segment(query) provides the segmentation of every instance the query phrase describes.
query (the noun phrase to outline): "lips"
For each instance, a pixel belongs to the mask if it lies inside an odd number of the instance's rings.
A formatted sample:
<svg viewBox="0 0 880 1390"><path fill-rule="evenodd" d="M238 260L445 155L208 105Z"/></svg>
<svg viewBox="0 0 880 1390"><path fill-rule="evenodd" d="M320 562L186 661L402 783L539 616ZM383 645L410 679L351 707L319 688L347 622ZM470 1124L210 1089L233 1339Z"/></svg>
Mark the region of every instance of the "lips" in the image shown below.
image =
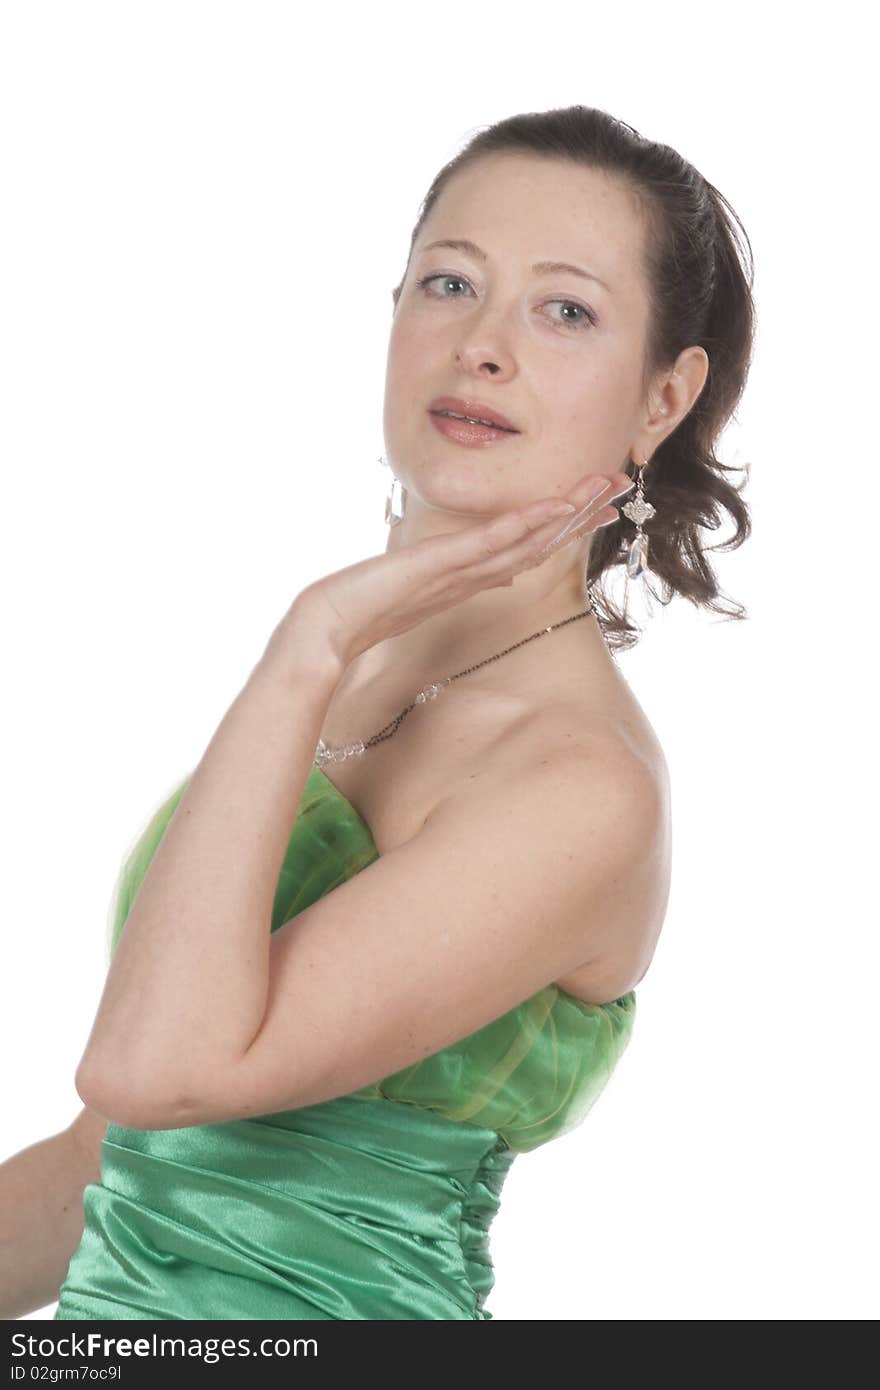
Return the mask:
<svg viewBox="0 0 880 1390"><path fill-rule="evenodd" d="M441 396L432 401L429 407L429 413L435 414L445 411L451 411L458 415L465 416L511 432L519 432L512 422L499 412L484 403L470 399Z"/></svg>

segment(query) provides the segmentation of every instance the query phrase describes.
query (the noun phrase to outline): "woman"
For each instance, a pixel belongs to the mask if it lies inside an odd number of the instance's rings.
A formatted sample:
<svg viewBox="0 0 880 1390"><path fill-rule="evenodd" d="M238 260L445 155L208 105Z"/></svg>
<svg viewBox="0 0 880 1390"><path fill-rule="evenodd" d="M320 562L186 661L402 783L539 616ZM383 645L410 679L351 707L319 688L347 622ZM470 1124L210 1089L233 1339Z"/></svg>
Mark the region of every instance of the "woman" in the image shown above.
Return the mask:
<svg viewBox="0 0 880 1390"><path fill-rule="evenodd" d="M438 174L423 205L393 309L383 427L393 479L387 552L317 580L295 598L196 766L158 810L128 858L118 885L108 978L76 1080L84 1103L108 1121L100 1180L84 1188L85 1229L62 1286L56 1318L485 1319L493 1275L487 1235L511 1161L582 1122L632 1035L636 991L656 948L670 885L669 789L663 754L613 655L634 630L596 586L617 565L713 608L719 592L697 535L727 509L745 540L749 515L712 450L746 383L753 328L752 300L724 200L686 160L600 111L580 107L514 117L482 132Z"/></svg>

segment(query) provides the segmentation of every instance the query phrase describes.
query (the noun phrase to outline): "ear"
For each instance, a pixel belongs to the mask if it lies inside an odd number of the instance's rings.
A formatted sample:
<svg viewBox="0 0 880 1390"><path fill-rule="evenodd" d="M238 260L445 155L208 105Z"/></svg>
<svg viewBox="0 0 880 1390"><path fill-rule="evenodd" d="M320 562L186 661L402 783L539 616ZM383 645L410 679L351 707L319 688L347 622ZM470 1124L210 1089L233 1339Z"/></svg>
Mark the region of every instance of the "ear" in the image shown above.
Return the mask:
<svg viewBox="0 0 880 1390"><path fill-rule="evenodd" d="M703 346L695 345L682 351L677 358L673 371L659 390L652 397L652 404L644 429L648 437L644 442L648 447L642 450L642 455L653 452L687 415L700 395L707 379L709 367L709 358Z"/></svg>

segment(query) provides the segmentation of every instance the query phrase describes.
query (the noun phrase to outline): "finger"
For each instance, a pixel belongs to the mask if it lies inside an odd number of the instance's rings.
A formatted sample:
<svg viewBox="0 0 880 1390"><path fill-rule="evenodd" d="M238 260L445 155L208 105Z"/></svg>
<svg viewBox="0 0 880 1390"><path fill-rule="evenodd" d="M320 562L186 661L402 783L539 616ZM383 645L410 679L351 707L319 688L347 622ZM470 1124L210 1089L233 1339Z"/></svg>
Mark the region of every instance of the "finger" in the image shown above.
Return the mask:
<svg viewBox="0 0 880 1390"><path fill-rule="evenodd" d="M591 475L581 481L569 495L575 506L573 513L566 519L562 519L559 531L553 531L551 523L544 523L539 530L543 532L549 528L554 539L558 535L560 539L597 515L599 509L608 505L632 489L633 483L626 474L616 473L607 477L599 475ZM613 513L613 519L618 518L616 508Z"/></svg>
<svg viewBox="0 0 880 1390"><path fill-rule="evenodd" d="M444 579L454 576L466 577L475 572L474 567L492 561L523 539L532 535L542 526L558 530L572 512L572 503L560 498L546 498L493 518L489 522L474 526L454 534L448 533L428 538L419 544L417 558L426 576L435 575ZM411 562L412 558L405 550L399 554Z"/></svg>
<svg viewBox="0 0 880 1390"><path fill-rule="evenodd" d="M471 565L490 566L483 571L483 577L491 577L499 565L515 565L536 547L542 545L564 525L578 515L578 504L569 502L570 515L566 516L560 509L560 504L546 499L497 518L475 537L478 543L471 557ZM580 489L580 510L592 507L609 492L610 484L606 478L592 478L587 487Z"/></svg>
<svg viewBox="0 0 880 1390"><path fill-rule="evenodd" d="M581 519L577 524L565 529L563 533L550 537L549 541L539 548L531 563L536 565L541 564L546 558L596 530L618 521L620 515L617 508L607 503L600 503L598 509L589 516Z"/></svg>
<svg viewBox="0 0 880 1390"><path fill-rule="evenodd" d="M569 517L575 515L576 505L564 499L543 499L495 518L484 527L476 528L467 534L473 543L466 549L464 563L469 566L498 558L547 527L559 529Z"/></svg>
<svg viewBox="0 0 880 1390"><path fill-rule="evenodd" d="M483 587L498 587L508 584L511 574L538 562L538 556L568 522L591 517L613 491L616 495L632 486L631 480L624 474L605 476L594 474L581 480L571 494L571 499L545 498L495 518L485 525L471 528L454 536L439 536L425 541L422 553L428 568L440 565L446 578L450 577L450 567L462 578Z"/></svg>
<svg viewBox="0 0 880 1390"><path fill-rule="evenodd" d="M544 543L537 555L537 563L541 562L546 556L572 541L581 538L591 530L618 521L620 512L612 503L632 489L633 481L625 474L619 473L612 476L604 489L596 493L567 520L563 522L559 531L552 534L549 541Z"/></svg>
<svg viewBox="0 0 880 1390"><path fill-rule="evenodd" d="M558 519L552 520L537 528L518 543L495 556L491 561L485 559L473 573L485 581L531 567L541 562L551 546L566 543L596 524L596 519L604 512L611 512L610 520L617 520L617 509L607 507L605 499L610 489L606 487L593 489L596 495L571 518L562 522L564 536L560 542L560 524Z"/></svg>

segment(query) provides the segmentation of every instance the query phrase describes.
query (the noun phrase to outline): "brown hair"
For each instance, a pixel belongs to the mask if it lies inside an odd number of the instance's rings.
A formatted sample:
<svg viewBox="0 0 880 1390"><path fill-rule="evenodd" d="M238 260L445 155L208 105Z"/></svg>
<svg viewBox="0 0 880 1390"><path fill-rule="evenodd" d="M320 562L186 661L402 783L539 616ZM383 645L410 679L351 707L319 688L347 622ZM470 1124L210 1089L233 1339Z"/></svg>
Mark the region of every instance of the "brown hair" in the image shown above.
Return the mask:
<svg viewBox="0 0 880 1390"><path fill-rule="evenodd" d="M665 606L676 593L731 619L748 616L742 604L723 607L715 574L700 539L700 529L718 530L723 510L735 521L734 535L708 550L738 548L751 533L750 511L740 495L750 472L749 463L738 469L721 463L714 450L743 393L751 359L755 330L752 247L740 220L723 195L672 147L646 139L628 124L599 109L577 106L514 115L480 130L436 175L423 201L411 239L406 271L392 296L396 307L417 236L439 195L456 172L488 154L510 152L565 159L614 174L636 193L646 226L646 275L650 300L642 385L645 393L655 372L671 366L687 346L702 345L709 358L708 376L699 397L671 434L660 443L643 474L646 498L656 509L656 517L643 524L649 540L648 568L643 579L657 575L667 588L662 598L648 582L649 593ZM637 527L621 514L619 523L592 532L587 582L593 583L614 566L623 565ZM640 634L597 582L594 590L608 644L619 651L634 646ZM747 475L737 488L725 476L736 471ZM622 471L638 476L632 460Z"/></svg>

